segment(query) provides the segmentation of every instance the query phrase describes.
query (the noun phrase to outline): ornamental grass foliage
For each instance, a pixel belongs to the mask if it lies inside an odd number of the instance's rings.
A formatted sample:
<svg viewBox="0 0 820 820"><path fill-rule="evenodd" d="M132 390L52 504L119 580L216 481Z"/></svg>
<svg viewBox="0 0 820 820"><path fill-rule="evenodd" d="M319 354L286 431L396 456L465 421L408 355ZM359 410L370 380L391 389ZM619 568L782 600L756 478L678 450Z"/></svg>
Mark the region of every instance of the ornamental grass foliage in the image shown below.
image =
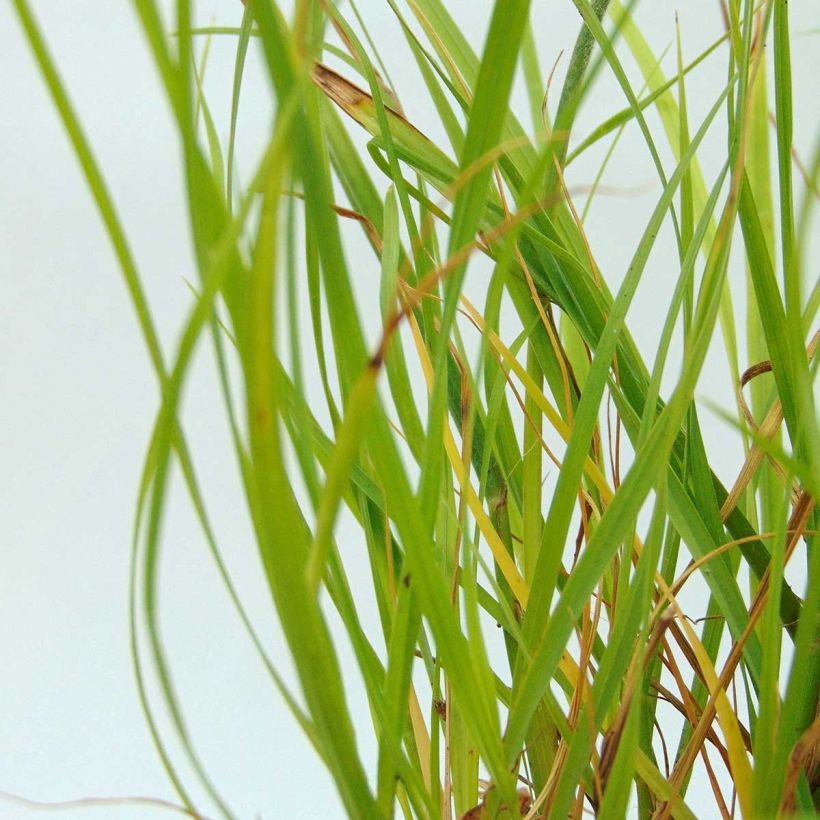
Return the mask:
<svg viewBox="0 0 820 820"><path fill-rule="evenodd" d="M398 27L413 65L397 66L354 2L249 0L224 6L229 25L196 27L194 3L132 0L177 130L196 265L190 307L173 350L162 350L126 231L28 0L12 0L111 240L157 380L160 401L146 454L135 517L130 597L134 669L147 725L180 804L193 816L237 816L219 790L219 771L198 758L161 636L157 573L171 469L179 470L202 528L202 540L252 647L338 789L338 814L357 818L634 817L735 817L815 816L820 794L817 496L820 485L820 441L814 391L820 286L807 261L818 193L819 139L807 156L793 150L793 120L816 106L793 96L789 6L785 0L721 0L709 48L691 55L670 7L667 50L647 41L636 21L636 0L566 0L577 14L573 39L544 50L528 0L496 0L477 48L444 0L379 0ZM197 348L213 358L264 579L296 673L287 683L264 647L265 623L251 621L227 570L179 414L187 372ZM272 117L259 157L236 156L241 90L254 51L270 96ZM203 92L208 45L226 37L236 51L230 111L216 112ZM607 195L636 214L635 236L601 242L593 200ZM649 162L650 178L606 188L622 135L634 139ZM721 408L700 401L704 362L717 350L731 381ZM732 476L703 440L706 417L743 453ZM639 287L655 289L653 337L638 346L634 299ZM722 83L687 100L687 90L706 64L721 66ZM391 77L410 71L419 97L406 110ZM600 83L609 83L612 111L583 107ZM650 283L659 235L666 237L663 286ZM362 687L370 710L364 721L347 704L351 687ZM359 677L342 676L342 643L358 667ZM378 753L365 759L359 746L371 735ZM573 172L590 156L592 176ZM413 109L426 110L427 127L414 121ZM514 84L525 110L510 105ZM744 271L730 290L731 266Z"/></svg>

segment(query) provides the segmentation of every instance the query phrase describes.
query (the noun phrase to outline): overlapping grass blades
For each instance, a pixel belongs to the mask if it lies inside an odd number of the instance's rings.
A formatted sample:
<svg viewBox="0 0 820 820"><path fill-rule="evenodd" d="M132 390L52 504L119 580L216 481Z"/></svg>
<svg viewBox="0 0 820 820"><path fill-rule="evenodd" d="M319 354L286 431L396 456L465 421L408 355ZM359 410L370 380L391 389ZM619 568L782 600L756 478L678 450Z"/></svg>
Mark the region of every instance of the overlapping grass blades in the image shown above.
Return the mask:
<svg viewBox="0 0 820 820"><path fill-rule="evenodd" d="M13 1L114 246L158 380L160 402L138 500L131 594L135 669L147 721L172 784L189 811L200 806L178 763L180 752L198 776L212 810L234 814L196 752L162 641L156 570L171 466L178 461L210 551L256 651L337 785L342 807L350 817L567 817L590 809L602 816L695 817L686 800L693 771L721 816L813 813L817 796L820 570L813 491L820 485L820 442L813 389L818 361L810 344L820 299L805 260L820 161L816 147L802 199L792 174L794 100L786 0L729 0L726 32L716 31L710 48L686 63L678 33L675 76L667 81L633 17L637 3L573 0L582 20L554 119L541 106L547 83L527 0L495 2L481 55L476 54L441 0L389 1L450 145L437 147L404 113L389 78L390 63L355 6L297 1L290 20L274 0L247 0L237 27L194 28L192 3L177 0L170 32L155 0L133 0L177 127L199 280L174 356L163 355L125 231L26 0ZM243 608L220 555L180 420L182 392L194 351L209 331L264 576L296 667L304 712L284 685ZM591 248L564 178L569 163L622 126L639 129L658 181L656 202L620 286L610 291L606 259ZM730 494L704 443L695 395L719 320L733 381L752 380L751 417L736 417L751 466ZM628 314L662 225L674 228L677 275L653 361L647 365L627 329ZM237 187L236 133L247 50L258 45L276 111L267 147L246 189ZM226 146L195 70L197 36L235 35L237 46ZM574 134L575 115L603 71L611 71L628 105L584 136ZM354 726L328 605L348 638L369 700L371 727ZM728 68L703 121L691 124L685 82L703 62L722 59ZM369 563L382 641L368 638L346 574L356 558ZM748 265L747 351L741 353L727 280L733 253ZM470 262L481 253L494 266L484 305L473 306L462 293ZM700 160L710 128L725 117L729 137L717 177L707 181ZM710 593L705 623L691 625L677 594L694 573ZM343 506L361 528L362 550L342 557L333 535ZM532 140L509 108L519 62L536 135ZM374 257L346 259L341 225L351 219L364 230ZM378 273L379 291L358 299L355 270L368 264ZM316 370L327 406L315 413L307 401L306 381ZM379 744L377 761L362 760L355 735L370 729ZM768 108L774 109L777 180L769 180ZM686 341L680 371L672 374L669 347L681 327ZM381 319L380 342L366 345L362 309ZM770 34L775 98L768 102L763 41ZM303 291L310 302L312 338L304 338L297 305ZM511 340L501 331L501 303L510 304L518 328ZM633 56L649 93L636 93L624 62ZM145 657L150 657L163 703L150 702ZM786 570L805 560L797 590L786 583ZM166 710L177 738L160 733L157 710ZM541 489L547 464L558 472L547 499ZM367 152L357 150L350 127L367 131ZM681 713L665 726L659 696ZM664 132L655 136L645 114L656 109ZM239 372L243 394L233 396L229 371ZM755 427L776 409L765 440ZM493 622L503 629L503 650L490 637ZM675 160L669 168L661 161L663 139ZM635 455L620 457L621 430Z"/></svg>

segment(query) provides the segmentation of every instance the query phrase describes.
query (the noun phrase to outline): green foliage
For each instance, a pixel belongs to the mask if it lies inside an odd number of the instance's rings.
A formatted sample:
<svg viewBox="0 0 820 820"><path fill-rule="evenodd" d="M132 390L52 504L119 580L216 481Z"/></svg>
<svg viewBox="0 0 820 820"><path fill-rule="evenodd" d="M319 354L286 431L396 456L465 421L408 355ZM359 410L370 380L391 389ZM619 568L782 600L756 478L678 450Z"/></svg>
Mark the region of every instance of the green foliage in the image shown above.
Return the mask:
<svg viewBox="0 0 820 820"><path fill-rule="evenodd" d="M350 817L579 817L587 808L604 817L695 817L685 800L694 771L710 785L715 817L737 806L744 818L813 813L820 785L818 720L820 573L814 493L820 485L820 440L814 395L817 295L805 262L820 152L809 161L806 195L793 180L791 44L787 0L728 0L726 32L687 64L677 38L675 73L668 81L632 15L635 3L573 0L582 22L551 125L528 0L496 1L481 55L475 54L442 0L389 1L449 143L438 147L405 116L388 77L389 62L353 5L297 2L291 18L272 0L248 0L237 27L193 29L191 2L178 0L170 32L153 0L133 0L179 133L198 273L191 308L173 355L163 355L124 228L27 0L12 0L105 224L132 299L162 397L146 458L135 525L131 596L133 661L145 714L164 766L185 808L234 815L193 747L161 639L156 572L171 467L179 465L210 551L254 648L329 772ZM228 419L266 581L298 674L299 699L288 691L263 649L222 561L178 415L193 351L210 334ZM610 291L606 261L591 246L564 179L565 169L599 141L628 127L641 134L660 190L622 281ZM731 377L741 389L751 380L751 412L741 399L731 420L742 436L746 461L732 489L723 487L703 442L695 395L719 322ZM629 312L661 229L674 231L679 257L663 261L677 271L654 360L645 362L627 328ZM236 172L238 112L247 51L259 48L276 110L266 148L246 188ZM326 602L338 613L363 679L379 753L374 767L360 757ZM230 124L225 146L203 90L205 35L237 39ZM627 105L580 137L575 122L594 82L610 71ZM686 82L706 60L726 63L725 86L713 90L704 121L690 124ZM354 560L368 561L383 634L373 643L347 578ZM748 266L745 367L726 278L733 255ZM691 625L677 595L694 574L710 595L705 622ZM478 254L493 264L485 305L473 306L464 295L465 278ZM722 119L728 126L725 153L712 180L701 160L709 131ZM341 555L333 533L343 507L357 521L365 549ZM351 260L343 252L342 225L352 218L363 228L374 258ZM536 134L530 138L509 107L519 68ZM304 363L297 305L303 292L310 304L315 365ZM323 427L307 402L306 379L320 376L331 424ZM379 272L379 294L357 305L354 282L364 264ZM196 807L178 766L183 755L212 803ZM359 308L381 318L379 342L369 346ZM775 180L769 174L768 109L773 108ZM635 90L623 61L634 58L646 87ZM164 702L151 703L145 681L153 669ZM681 332L686 346L676 373L669 350ZM804 561L801 588L792 590L785 571ZM164 709L177 737L163 737L156 714ZM367 151L358 150L349 129L368 131ZM503 629L503 652L490 640L493 622ZM773 99L767 97L766 59L773 65ZM228 372L239 372L242 394L234 397ZM662 718L659 698L679 712Z"/></svg>

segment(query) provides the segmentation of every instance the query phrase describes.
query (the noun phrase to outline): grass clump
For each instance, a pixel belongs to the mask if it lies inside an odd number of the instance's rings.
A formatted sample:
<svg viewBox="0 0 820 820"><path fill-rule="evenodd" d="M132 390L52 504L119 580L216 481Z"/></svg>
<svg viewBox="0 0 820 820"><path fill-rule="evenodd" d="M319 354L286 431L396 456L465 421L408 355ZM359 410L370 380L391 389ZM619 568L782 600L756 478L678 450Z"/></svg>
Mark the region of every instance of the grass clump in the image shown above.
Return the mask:
<svg viewBox="0 0 820 820"><path fill-rule="evenodd" d="M820 143L795 179L789 13L786 0L728 0L713 45L686 64L678 37L674 73L668 79L633 18L635 2L573 0L582 21L552 118L527 0L496 2L479 56L440 0L386 1L399 22L447 145L434 143L405 113L389 77L389 58L370 37L355 5L300 2L288 13L270 0L247 0L236 28L195 29L192 3L178 0L169 31L154 0L134 0L179 136L199 281L173 357L162 351L124 228L26 0L13 0L114 245L157 377L161 401L145 463L134 533L132 650L145 714L163 764L186 808L234 816L193 749L160 637L156 574L170 467L179 465L210 550L253 645L335 783L349 817L692 817L690 782L706 792L712 816L809 816L817 809L820 556L814 544L820 449L814 391L818 287L809 281L806 258L820 162ZM299 697L291 695L242 607L211 530L179 413L185 378L201 337L210 336L262 569L298 675ZM655 202L620 282L587 236L587 213L600 173L581 215L566 179L573 162L628 128L640 135L656 173ZM705 446L696 394L708 354L720 333L738 399L730 421L744 446L742 469L728 486ZM265 148L246 187L237 184L235 134L248 48L259 49L276 111ZM644 359L626 322L661 230L671 230L678 255L663 262L675 272L653 358ZM229 137L224 145L203 92L202 45L218 35L237 43ZM361 673L379 754L370 762L360 756L331 620L341 624ZM701 121L690 121L686 92L689 74L706 60L722 60L727 70ZM574 124L592 87L606 78L616 83L625 107L580 137ZM373 640L348 579L352 562L367 562L382 634ZM747 265L746 318L736 314L727 282L731 258ZM701 165L707 136L718 123L726 130L725 150L710 177ZM705 619L690 621L681 594L698 581L708 599ZM341 511L359 528L359 550L340 550L334 535ZM534 136L509 111L514 82L525 85ZM465 292L468 268L480 263L491 271L478 303ZM369 258L346 256L342 236L361 229ZM200 807L178 765L184 757L211 803ZM379 272L379 288L362 296L355 280L364 266ZM623 63L628 53L643 74L643 88L633 85ZM299 295L308 296L312 336L300 324ZM164 702L151 703L146 679L153 669ZM311 407L309 383L319 381L326 406ZM175 739L160 732L157 710L169 716ZM370 338L364 315L379 317Z"/></svg>

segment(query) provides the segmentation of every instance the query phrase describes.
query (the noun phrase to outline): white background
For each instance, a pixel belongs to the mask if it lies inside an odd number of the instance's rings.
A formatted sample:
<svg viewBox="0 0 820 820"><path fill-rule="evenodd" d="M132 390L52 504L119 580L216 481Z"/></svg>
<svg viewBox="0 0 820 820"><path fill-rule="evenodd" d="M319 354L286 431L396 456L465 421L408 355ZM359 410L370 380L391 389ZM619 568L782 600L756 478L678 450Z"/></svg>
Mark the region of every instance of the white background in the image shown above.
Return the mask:
<svg viewBox="0 0 820 820"><path fill-rule="evenodd" d="M11 8L0 3L0 415L0 789L42 800L138 794L174 799L141 716L129 657L126 596L130 535L142 459L157 405L157 390L128 296L100 221ZM241 631L210 561L183 490L174 484L165 526L161 622L194 740L209 771L239 817L342 817L334 786L271 686ZM168 354L191 299L183 278L195 279L176 143L169 113L130 3L81 0L33 0L33 6L106 175L132 244ZM279 667L293 680L255 551L209 355L199 356L186 395L185 424L217 534L250 612ZM590 215L589 232L599 264L612 287L617 286L658 193L657 182L636 128L625 134L606 182L621 189L649 185L645 194L600 198ZM675 10L680 12L685 55L690 59L722 32L717 1L645 2L637 17L656 53L673 41ZM362 0L360 9L380 42L409 117L436 139L443 138L386 4ZM794 2L795 145L807 157L819 122L816 89L818 36L798 35L816 24L811 2ZM650 362L677 257L666 230L629 318L631 330ZM553 107L579 22L569 0L533 3L535 28L543 72L566 50L555 76ZM243 90L239 161L246 176L267 134L271 104L265 79L252 57ZM223 37L214 42L207 82L209 100L225 137L235 41ZM706 413L705 437L724 481L731 480L741 457L737 435ZM711 106L725 76L723 52L689 78L693 123ZM579 117L577 136L626 103L607 75ZM370 296L379 268L356 233L346 232L349 253L362 255L360 306L372 326L378 311ZM719 348L707 364L699 394L731 407L731 387ZM489 18L488 2L447 3L478 50ZM240 3L211 0L197 4L198 21L239 25ZM361 690L352 674L348 695L360 722L363 757L372 762L374 749ZM145 807L67 811L62 816L160 817L167 813ZM717 125L703 160L708 184L722 150L722 123ZM574 170L570 181L578 186L592 182L600 152ZM40 815L0 799L0 817ZM524 95L516 88L515 104L523 122L529 123ZM660 145L665 142L658 120L648 116ZM631 75L640 88L634 64L624 56ZM737 293L737 317L743 316L743 295ZM742 283L742 267L734 265L735 282ZM674 49L664 67L674 71Z"/></svg>

